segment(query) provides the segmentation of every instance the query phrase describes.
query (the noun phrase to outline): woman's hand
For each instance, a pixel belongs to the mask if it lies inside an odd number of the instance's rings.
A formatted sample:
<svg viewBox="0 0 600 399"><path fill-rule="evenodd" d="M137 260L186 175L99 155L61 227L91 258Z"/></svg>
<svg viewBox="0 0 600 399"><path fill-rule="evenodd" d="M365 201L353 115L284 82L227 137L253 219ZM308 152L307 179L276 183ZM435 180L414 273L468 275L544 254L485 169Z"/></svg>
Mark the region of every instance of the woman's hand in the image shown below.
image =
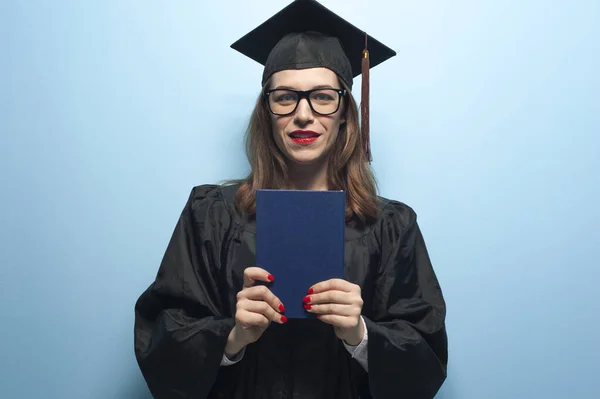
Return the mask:
<svg viewBox="0 0 600 399"><path fill-rule="evenodd" d="M243 278L244 278L243 288L237 295L237 301L235 319L235 325L229 335L225 350L225 354L228 358L232 358L249 344L256 342L262 335L272 321L281 324L286 322L287 318L281 314L285 309L280 300L264 285L255 286L255 281L271 282L274 278L266 271L257 267L250 267L244 270Z"/></svg>
<svg viewBox="0 0 600 399"><path fill-rule="evenodd" d="M314 285L308 292L308 295L304 298L305 308L308 312L315 314L317 318L326 323L333 325L337 337L343 340L349 345L356 346L361 342L364 336L364 326L360 319L363 303L360 287L345 280L339 279L332 279Z"/></svg>

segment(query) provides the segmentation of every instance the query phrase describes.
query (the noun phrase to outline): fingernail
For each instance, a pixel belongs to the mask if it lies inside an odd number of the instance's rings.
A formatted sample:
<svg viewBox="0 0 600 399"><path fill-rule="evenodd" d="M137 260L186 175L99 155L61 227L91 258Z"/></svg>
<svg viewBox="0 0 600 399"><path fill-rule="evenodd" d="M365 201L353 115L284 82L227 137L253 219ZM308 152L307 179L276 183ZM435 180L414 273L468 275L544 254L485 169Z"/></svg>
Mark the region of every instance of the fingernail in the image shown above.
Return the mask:
<svg viewBox="0 0 600 399"><path fill-rule="evenodd" d="M311 287L308 291L308 293L309 295L314 293L314 289L312 288Z"/></svg>
<svg viewBox="0 0 600 399"><path fill-rule="evenodd" d="M279 310L282 312L286 311L285 310L285 308L283 304L280 304L279 306Z"/></svg>
<svg viewBox="0 0 600 399"><path fill-rule="evenodd" d="M309 310L313 307L309 304L305 304L304 307L306 310Z"/></svg>
<svg viewBox="0 0 600 399"><path fill-rule="evenodd" d="M274 275L273 277L270 273L268 276L268 280L270 281L274 281Z"/></svg>
<svg viewBox="0 0 600 399"><path fill-rule="evenodd" d="M281 321L282 323L286 323L288 319L287 318L286 316L281 316Z"/></svg>
<svg viewBox="0 0 600 399"><path fill-rule="evenodd" d="M308 296L306 296L303 298L303 302L305 303L309 303L311 300L312 299Z"/></svg>

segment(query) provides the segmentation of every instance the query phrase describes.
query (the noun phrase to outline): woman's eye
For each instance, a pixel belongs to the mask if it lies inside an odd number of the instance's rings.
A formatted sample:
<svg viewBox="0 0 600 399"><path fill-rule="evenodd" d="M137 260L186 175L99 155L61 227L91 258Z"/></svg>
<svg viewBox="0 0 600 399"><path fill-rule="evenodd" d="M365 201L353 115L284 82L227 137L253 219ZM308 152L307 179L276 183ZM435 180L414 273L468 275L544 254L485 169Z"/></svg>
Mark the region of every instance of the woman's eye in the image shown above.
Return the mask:
<svg viewBox="0 0 600 399"><path fill-rule="evenodd" d="M276 101L279 102L284 102L295 101L295 96L288 94L283 94L285 95L280 95L276 97Z"/></svg>
<svg viewBox="0 0 600 399"><path fill-rule="evenodd" d="M322 92L317 92L319 93L314 93L312 97L313 99L314 100L322 103L325 102L330 102L335 100L335 99L331 94Z"/></svg>

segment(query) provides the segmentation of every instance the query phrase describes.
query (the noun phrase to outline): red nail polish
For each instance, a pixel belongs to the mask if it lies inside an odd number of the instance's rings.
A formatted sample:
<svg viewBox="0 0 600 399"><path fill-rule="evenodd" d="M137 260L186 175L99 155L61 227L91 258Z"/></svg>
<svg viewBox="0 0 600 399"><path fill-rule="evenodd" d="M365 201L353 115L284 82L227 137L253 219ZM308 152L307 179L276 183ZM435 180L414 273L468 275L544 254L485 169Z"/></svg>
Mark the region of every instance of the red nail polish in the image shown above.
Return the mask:
<svg viewBox="0 0 600 399"><path fill-rule="evenodd" d="M274 281L274 275L273 277L270 273L268 276L268 280L270 281Z"/></svg>
<svg viewBox="0 0 600 399"><path fill-rule="evenodd" d="M285 308L283 304L280 304L279 306L279 310L282 312L286 311L285 310Z"/></svg>
<svg viewBox="0 0 600 399"><path fill-rule="evenodd" d="M281 321L282 323L286 323L288 319L287 318L286 316L281 316Z"/></svg>
<svg viewBox="0 0 600 399"><path fill-rule="evenodd" d="M309 310L313 307L309 304L305 304L304 307L306 310Z"/></svg>
<svg viewBox="0 0 600 399"><path fill-rule="evenodd" d="M303 302L305 303L309 303L311 300L312 299L308 296L306 296L303 298Z"/></svg>
<svg viewBox="0 0 600 399"><path fill-rule="evenodd" d="M311 287L308 291L308 293L309 295L314 293L314 289L312 288Z"/></svg>

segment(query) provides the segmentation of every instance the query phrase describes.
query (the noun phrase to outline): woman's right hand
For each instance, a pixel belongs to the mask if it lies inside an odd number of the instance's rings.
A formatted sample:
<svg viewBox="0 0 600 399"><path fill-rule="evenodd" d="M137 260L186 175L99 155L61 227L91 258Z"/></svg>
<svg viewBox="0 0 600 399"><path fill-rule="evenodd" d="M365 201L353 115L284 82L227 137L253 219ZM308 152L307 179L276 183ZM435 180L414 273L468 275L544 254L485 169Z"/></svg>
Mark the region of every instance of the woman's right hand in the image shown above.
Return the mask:
<svg viewBox="0 0 600 399"><path fill-rule="evenodd" d="M235 325L229 335L225 350L225 354L228 358L232 358L248 345L255 342L260 338L272 321L283 325L288 319L282 314L285 310L284 306L278 298L264 285L255 286L256 281L270 282L274 279L266 270L256 267L250 267L245 269L243 274L244 284L243 288L237 295L237 301L235 319Z"/></svg>

